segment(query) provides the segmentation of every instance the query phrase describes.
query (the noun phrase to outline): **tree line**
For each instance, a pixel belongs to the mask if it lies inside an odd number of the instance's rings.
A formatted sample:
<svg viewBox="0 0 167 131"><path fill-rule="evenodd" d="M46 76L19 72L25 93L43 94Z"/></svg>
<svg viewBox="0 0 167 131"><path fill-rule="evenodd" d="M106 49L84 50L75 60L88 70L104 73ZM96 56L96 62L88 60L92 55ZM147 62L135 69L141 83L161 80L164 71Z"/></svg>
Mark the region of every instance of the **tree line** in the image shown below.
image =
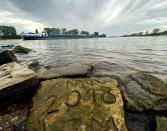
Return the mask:
<svg viewBox="0 0 167 131"><path fill-rule="evenodd" d="M15 27L2 25L1 27L0 25L0 39L15 39L22 38L18 35L17 35Z"/></svg>
<svg viewBox="0 0 167 131"><path fill-rule="evenodd" d="M78 35L91 36L102 37L106 37L106 34L101 34L100 36L99 32L95 32L92 34L87 31L79 31L78 29L74 29L68 30L65 28L59 29L61 28L50 28L46 27L48 28L44 28L43 33L45 33L49 35L60 35L58 34L66 35Z"/></svg>
<svg viewBox="0 0 167 131"><path fill-rule="evenodd" d="M150 33L149 31L134 33L129 35L124 35L125 37L128 36L156 36L163 35L167 35L167 31L162 31L158 28L153 29Z"/></svg>

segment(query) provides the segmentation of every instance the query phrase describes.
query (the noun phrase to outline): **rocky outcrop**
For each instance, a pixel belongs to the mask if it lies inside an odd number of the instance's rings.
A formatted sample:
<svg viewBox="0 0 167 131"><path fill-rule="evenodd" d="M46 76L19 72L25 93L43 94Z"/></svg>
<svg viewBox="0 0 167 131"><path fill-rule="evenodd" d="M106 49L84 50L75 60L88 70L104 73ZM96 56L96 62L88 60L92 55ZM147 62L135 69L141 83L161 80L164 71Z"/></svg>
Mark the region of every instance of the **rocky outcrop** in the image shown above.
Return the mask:
<svg viewBox="0 0 167 131"><path fill-rule="evenodd" d="M35 86L38 84L38 81L35 73L29 69L18 64L14 62L13 63L5 64L1 66L0 67L0 108L9 104L27 95L33 91Z"/></svg>
<svg viewBox="0 0 167 131"><path fill-rule="evenodd" d="M13 53L12 51L8 50L0 50L0 65L1 65L12 62L18 62L17 58L16 57Z"/></svg>
<svg viewBox="0 0 167 131"><path fill-rule="evenodd" d="M135 73L137 74L130 75L126 81L125 82L123 88L123 94L126 104L127 108L132 109L139 110L137 111L151 110L160 111L167 110L167 84L162 80L152 75L150 75L143 73Z"/></svg>
<svg viewBox="0 0 167 131"><path fill-rule="evenodd" d="M28 130L32 131L35 130L45 131L64 130L74 131L83 130L102 130L125 131L127 130L125 126L123 104L121 94L117 86L118 86L116 81L112 79L108 78L75 78L71 79L65 78L58 78L60 79L55 79L42 82L40 87L33 99L33 104L32 111L28 119L27 126Z"/></svg>
<svg viewBox="0 0 167 131"><path fill-rule="evenodd" d="M31 51L33 50L20 46L16 46L13 50L14 53L23 54L27 54Z"/></svg>
<svg viewBox="0 0 167 131"><path fill-rule="evenodd" d="M93 68L91 67L93 66L76 63L73 63L75 64L71 64L63 67L53 67L42 71L37 74L39 80L48 80L56 78L65 77L70 77L74 78L79 77L86 77L90 75L92 71Z"/></svg>

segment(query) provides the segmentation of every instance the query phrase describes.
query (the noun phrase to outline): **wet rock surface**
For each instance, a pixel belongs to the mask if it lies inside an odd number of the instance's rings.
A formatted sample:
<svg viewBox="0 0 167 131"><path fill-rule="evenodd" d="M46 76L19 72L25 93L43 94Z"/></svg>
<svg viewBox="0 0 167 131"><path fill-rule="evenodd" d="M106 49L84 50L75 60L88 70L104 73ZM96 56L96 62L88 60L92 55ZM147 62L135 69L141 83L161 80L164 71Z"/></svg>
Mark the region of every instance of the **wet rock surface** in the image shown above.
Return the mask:
<svg viewBox="0 0 167 131"><path fill-rule="evenodd" d="M30 109L31 95L27 96L29 97L26 97L23 99L11 105L0 110L0 131L26 131L25 125L26 127L26 121L29 110Z"/></svg>
<svg viewBox="0 0 167 131"><path fill-rule="evenodd" d="M30 93L35 90L35 86L39 85L38 84L38 81L35 72L14 62L13 63L5 64L1 66L0 67L0 108L9 104L29 94Z"/></svg>
<svg viewBox="0 0 167 131"><path fill-rule="evenodd" d="M155 131L156 127L156 123L155 119L154 114L153 114L150 112L141 112L126 110L125 112L125 116L126 126L128 130L129 131Z"/></svg>
<svg viewBox="0 0 167 131"><path fill-rule="evenodd" d="M33 50L20 46L16 46L13 50L14 53L23 54L27 54Z"/></svg>
<svg viewBox="0 0 167 131"><path fill-rule="evenodd" d="M167 110L167 84L162 80L152 75L149 75L145 73L136 73L136 74L129 75L123 86L123 94L127 108L132 109L139 111L151 110L160 111Z"/></svg>
<svg viewBox="0 0 167 131"><path fill-rule="evenodd" d="M166 131L167 129L167 117L161 116L156 116L156 120L157 126L156 131Z"/></svg>
<svg viewBox="0 0 167 131"><path fill-rule="evenodd" d="M28 119L27 125L27 129L31 131L38 130L42 131L47 130L47 131L62 130L74 131L77 130L103 130L124 131L126 130L124 118L124 114L123 103L120 91L119 92L118 86L116 81L110 78L75 78L71 79L65 78L58 78L60 79L55 79L42 82L41 85L33 98L33 105L32 110Z"/></svg>
<svg viewBox="0 0 167 131"><path fill-rule="evenodd" d="M56 78L65 77L75 78L78 77L85 77L89 76L92 72L93 69L92 66L88 65L81 64L77 63L73 63L75 64L71 64L63 67L52 67L48 69L46 69L42 71L38 72L38 74L37 75L39 80L48 80Z"/></svg>
<svg viewBox="0 0 167 131"><path fill-rule="evenodd" d="M18 62L17 58L16 57L13 53L12 51L8 50L0 50L0 65L1 65L12 62Z"/></svg>

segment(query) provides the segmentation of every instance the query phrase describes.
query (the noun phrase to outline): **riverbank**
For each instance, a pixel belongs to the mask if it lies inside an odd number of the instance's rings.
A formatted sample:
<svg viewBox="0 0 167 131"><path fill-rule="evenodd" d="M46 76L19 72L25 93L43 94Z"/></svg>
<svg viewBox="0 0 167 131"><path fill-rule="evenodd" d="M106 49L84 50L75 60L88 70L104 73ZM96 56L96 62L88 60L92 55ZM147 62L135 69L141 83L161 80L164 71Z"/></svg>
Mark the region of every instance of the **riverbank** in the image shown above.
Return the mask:
<svg viewBox="0 0 167 131"><path fill-rule="evenodd" d="M39 70L40 65L41 63L34 60L34 62L28 65L32 69L36 72L36 76L41 83L36 86L35 95L29 94L29 98L25 97L21 102L14 102L1 110L0 121L1 129L18 129L25 130L25 128L32 129L43 129L43 124L48 129L58 128L63 124L59 121L66 121L68 118L68 126L72 129L71 125L76 128L89 128L93 129L97 127L102 129L107 128L111 128L114 130L122 129L126 130L124 124L126 124L126 128L131 131L136 130L151 131L155 130L159 131L160 128L166 124L166 109L167 111L166 102L166 77L161 75L135 70L134 71L122 76L114 73L109 75L105 74L99 76L96 71L99 65L91 65L82 63L74 63L68 64L62 67L47 66ZM80 125L83 117L79 118L81 110L85 112L85 118L88 123ZM107 109L111 109L111 115L106 121L101 114L105 113L110 114ZM91 128L89 124L89 118L86 116L92 116L91 121L95 124ZM25 48L21 48L17 53L25 55ZM4 80L9 76L3 77L0 78ZM21 76L26 76L23 71ZM95 112L90 111L94 107ZM111 68L111 70L116 70L115 68ZM92 103L90 106L87 102ZM27 53L31 53L30 49ZM121 69L117 66L117 70ZM57 117L58 114L62 117ZM109 125L104 122L109 122ZM8 102L8 99L4 100ZM119 107L115 106L119 104ZM64 110L64 108L70 111ZM87 115L88 112L91 113ZM31 123L36 123L35 125Z"/></svg>
<svg viewBox="0 0 167 131"><path fill-rule="evenodd" d="M18 36L0 36L0 40L11 40L18 39L22 39L20 35L16 35Z"/></svg>

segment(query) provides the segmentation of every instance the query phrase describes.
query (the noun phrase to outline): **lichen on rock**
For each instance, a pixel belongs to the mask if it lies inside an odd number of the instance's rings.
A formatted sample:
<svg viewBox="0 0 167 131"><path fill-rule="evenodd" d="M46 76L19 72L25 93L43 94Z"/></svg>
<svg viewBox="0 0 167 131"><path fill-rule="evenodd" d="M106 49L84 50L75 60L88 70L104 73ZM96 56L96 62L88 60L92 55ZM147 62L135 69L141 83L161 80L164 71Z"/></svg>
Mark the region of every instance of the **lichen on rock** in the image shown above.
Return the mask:
<svg viewBox="0 0 167 131"><path fill-rule="evenodd" d="M32 111L28 119L27 126L28 130L31 131L38 130L42 131L47 130L47 131L62 130L67 131L90 130L103 130L126 131L124 116L123 103L121 95L116 81L110 78L75 78L71 79L65 78L58 78L60 79L55 79L42 82L40 87L33 99L33 104Z"/></svg>

